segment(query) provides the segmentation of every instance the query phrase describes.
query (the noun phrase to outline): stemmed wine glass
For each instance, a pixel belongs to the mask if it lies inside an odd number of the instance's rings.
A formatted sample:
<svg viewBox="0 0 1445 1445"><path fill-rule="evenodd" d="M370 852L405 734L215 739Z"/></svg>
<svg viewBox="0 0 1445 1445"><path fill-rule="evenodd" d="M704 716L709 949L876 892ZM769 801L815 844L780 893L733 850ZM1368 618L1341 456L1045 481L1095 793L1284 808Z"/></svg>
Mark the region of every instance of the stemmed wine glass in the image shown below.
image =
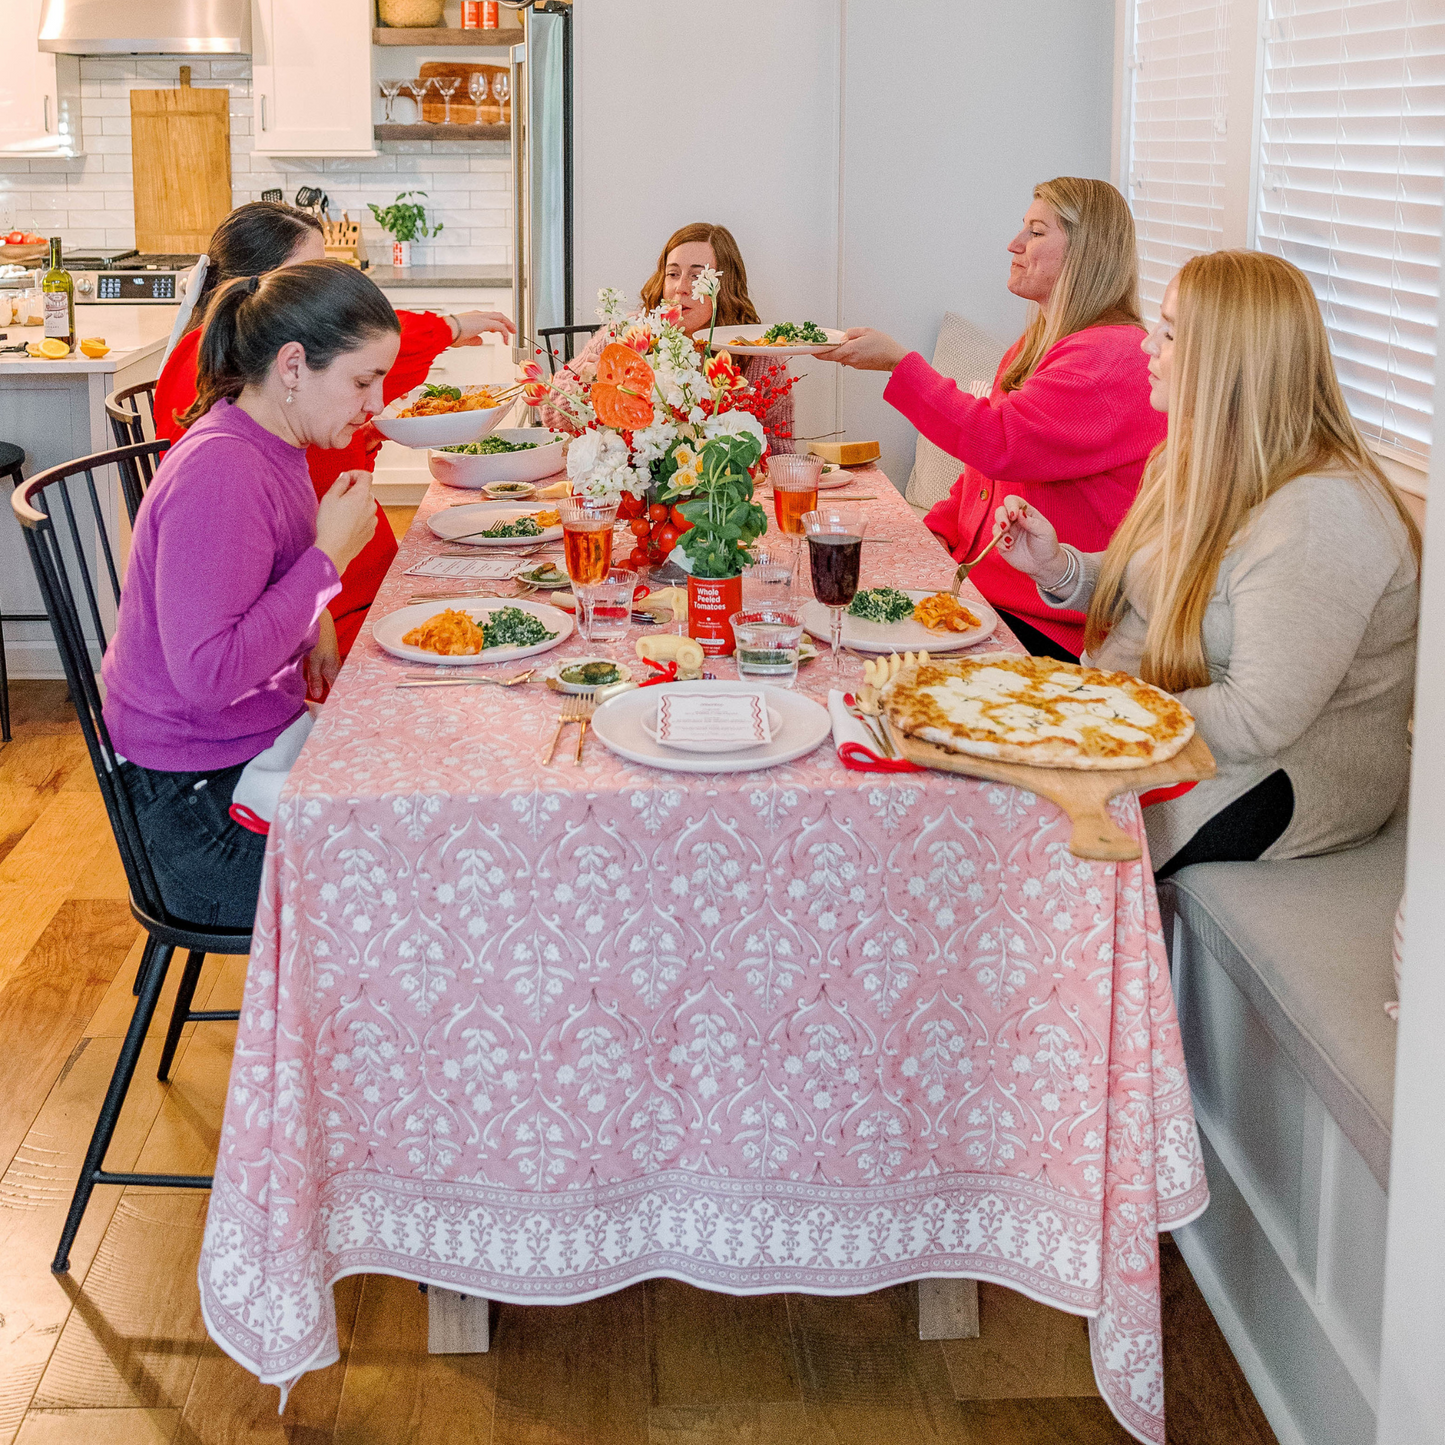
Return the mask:
<svg viewBox="0 0 1445 1445"><path fill-rule="evenodd" d="M432 84L431 78L424 78L418 77L404 83L401 88L406 91L412 96L416 109L416 123L422 123L424 119L423 108L423 99Z"/></svg>
<svg viewBox="0 0 1445 1445"><path fill-rule="evenodd" d="M380 88L385 100L385 122L389 123L393 122L393 105L402 85L402 81L389 79L380 81Z"/></svg>
<svg viewBox="0 0 1445 1445"><path fill-rule="evenodd" d="M493 93L501 108L500 121L504 123L510 118L508 108L508 99L510 91L510 76L508 71L499 71L493 76L492 87Z"/></svg>
<svg viewBox="0 0 1445 1445"><path fill-rule="evenodd" d="M866 523L862 509L856 506L830 505L805 513L802 522L809 548L811 577L815 598L831 610L831 663L828 680L835 685L843 681L840 657L844 609L850 604L858 588L862 544Z"/></svg>
<svg viewBox="0 0 1445 1445"><path fill-rule="evenodd" d="M433 83L444 102L444 111L443 124L451 124L450 108L452 95L456 92L460 85L460 77L454 76L439 76L433 78Z"/></svg>
<svg viewBox="0 0 1445 1445"><path fill-rule="evenodd" d="M489 78L485 72L475 72L470 75L468 82L468 94L475 108L474 123L482 123L481 106L485 101L490 85Z"/></svg>
<svg viewBox="0 0 1445 1445"><path fill-rule="evenodd" d="M789 535L792 551L792 571L795 588L800 571L804 529L802 517L818 506L818 488L823 466L822 459L814 455L779 454L769 457L767 467L768 480L773 489L774 514L779 529Z"/></svg>

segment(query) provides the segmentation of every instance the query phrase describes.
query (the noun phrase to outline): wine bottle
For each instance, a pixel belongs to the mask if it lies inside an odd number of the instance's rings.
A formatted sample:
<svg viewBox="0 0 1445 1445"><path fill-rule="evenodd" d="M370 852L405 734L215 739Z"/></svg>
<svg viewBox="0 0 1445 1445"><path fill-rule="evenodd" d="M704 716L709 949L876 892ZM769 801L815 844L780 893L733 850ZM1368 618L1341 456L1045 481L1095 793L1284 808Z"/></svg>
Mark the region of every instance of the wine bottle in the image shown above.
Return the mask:
<svg viewBox="0 0 1445 1445"><path fill-rule="evenodd" d="M43 276L41 283L45 339L62 339L73 352L76 344L74 291L72 277L62 266L62 238L54 237L50 239L50 268Z"/></svg>

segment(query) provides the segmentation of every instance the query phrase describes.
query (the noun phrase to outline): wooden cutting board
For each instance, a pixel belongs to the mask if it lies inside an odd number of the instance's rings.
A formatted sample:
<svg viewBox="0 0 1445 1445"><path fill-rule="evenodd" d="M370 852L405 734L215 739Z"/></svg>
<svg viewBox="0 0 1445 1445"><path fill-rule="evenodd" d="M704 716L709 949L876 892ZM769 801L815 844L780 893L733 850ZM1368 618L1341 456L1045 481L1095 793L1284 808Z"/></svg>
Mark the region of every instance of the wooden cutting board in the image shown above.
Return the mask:
<svg viewBox="0 0 1445 1445"><path fill-rule="evenodd" d="M1077 857L1106 861L1128 861L1141 857L1141 847L1112 820L1106 806L1110 798L1129 791L1144 791L1177 783L1212 778L1217 769L1211 752L1197 731L1183 750L1167 762L1139 769L1090 771L1000 763L955 752L896 731L891 732L903 755L920 766L1009 784L1049 799L1062 808L1074 824L1068 848Z"/></svg>
<svg viewBox="0 0 1445 1445"><path fill-rule="evenodd" d="M194 88L185 84L170 90L132 90L130 94L136 246L143 253L204 253L215 228L232 208L231 171L229 139L229 91L226 87Z"/></svg>
<svg viewBox="0 0 1445 1445"><path fill-rule="evenodd" d="M493 78L499 72L510 74L510 67L471 62L425 61L418 68L419 78L442 77L456 77L460 82L451 99L451 124L496 124L509 122L511 118L510 96L505 107L497 101L491 90ZM443 123L446 105L433 88L428 90L422 102L422 121L430 123ZM486 75L488 82L487 98L479 104L473 103L467 90L471 76L478 73Z"/></svg>

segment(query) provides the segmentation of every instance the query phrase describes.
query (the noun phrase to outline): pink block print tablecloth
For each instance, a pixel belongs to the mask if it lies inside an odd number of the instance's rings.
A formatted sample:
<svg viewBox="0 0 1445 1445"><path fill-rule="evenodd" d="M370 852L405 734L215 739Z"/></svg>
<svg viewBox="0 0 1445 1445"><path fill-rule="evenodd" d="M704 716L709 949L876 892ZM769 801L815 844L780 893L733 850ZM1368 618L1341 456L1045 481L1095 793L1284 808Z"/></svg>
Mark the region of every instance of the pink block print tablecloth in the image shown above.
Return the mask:
<svg viewBox="0 0 1445 1445"><path fill-rule="evenodd" d="M350 1272L387 1272L521 1304L579 1301L657 1274L728 1292L860 1293L932 1274L988 1278L1089 1319L1099 1387L1122 1423L1142 1440L1164 1441L1157 1232L1196 1217L1208 1199L1149 867L1080 861L1067 851L1068 822L1054 804L1011 788L949 775L850 773L828 744L795 764L749 775L685 775L624 763L591 738L579 769L567 744L547 769L537 763L559 701L542 687L397 690L402 665L364 636L359 642L289 782L270 840L199 1276L206 1321L217 1343L264 1380L286 1384L338 1357L331 1284ZM878 472L862 474L873 534L897 543L865 548L864 584L947 585L954 565ZM420 521L457 496L435 484L372 613L383 617L413 590L399 572L438 546ZM1127 797L1115 816L1143 840L1137 801Z"/></svg>

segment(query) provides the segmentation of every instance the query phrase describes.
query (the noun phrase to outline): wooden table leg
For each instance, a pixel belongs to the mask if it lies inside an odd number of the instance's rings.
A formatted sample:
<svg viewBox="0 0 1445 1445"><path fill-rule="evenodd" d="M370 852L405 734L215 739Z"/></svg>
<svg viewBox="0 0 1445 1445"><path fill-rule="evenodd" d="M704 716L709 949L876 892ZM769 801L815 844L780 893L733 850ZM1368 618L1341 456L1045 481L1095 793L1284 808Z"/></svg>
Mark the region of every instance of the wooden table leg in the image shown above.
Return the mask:
<svg viewBox="0 0 1445 1445"><path fill-rule="evenodd" d="M483 1353L489 1351L489 1301L483 1297L469 1296L430 1285L427 1292L428 1310L428 1353L433 1354L460 1354Z"/></svg>
<svg viewBox="0 0 1445 1445"><path fill-rule="evenodd" d="M918 1281L919 1339L928 1340L977 1338L980 1334L977 1280L950 1278L927 1278Z"/></svg>

